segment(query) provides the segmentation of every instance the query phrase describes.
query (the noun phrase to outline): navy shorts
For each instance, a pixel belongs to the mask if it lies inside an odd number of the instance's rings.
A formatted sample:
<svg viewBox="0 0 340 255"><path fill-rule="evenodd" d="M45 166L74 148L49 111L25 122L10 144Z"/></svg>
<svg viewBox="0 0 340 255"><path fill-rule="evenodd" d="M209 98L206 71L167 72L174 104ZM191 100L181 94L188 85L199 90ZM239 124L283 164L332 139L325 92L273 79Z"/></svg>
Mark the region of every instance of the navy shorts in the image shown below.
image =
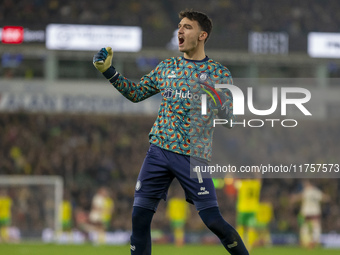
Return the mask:
<svg viewBox="0 0 340 255"><path fill-rule="evenodd" d="M174 178L177 178L185 193L186 201L195 205L198 211L212 207L218 206L217 201L216 194L213 182L211 178L204 178L202 179L190 177L190 165L196 160L195 165L199 164L208 165L207 161L176 153L163 149L155 145L151 144L143 163L137 181L135 191L135 197L134 206L139 206L156 211L158 203L161 199L166 200L169 187Z"/></svg>

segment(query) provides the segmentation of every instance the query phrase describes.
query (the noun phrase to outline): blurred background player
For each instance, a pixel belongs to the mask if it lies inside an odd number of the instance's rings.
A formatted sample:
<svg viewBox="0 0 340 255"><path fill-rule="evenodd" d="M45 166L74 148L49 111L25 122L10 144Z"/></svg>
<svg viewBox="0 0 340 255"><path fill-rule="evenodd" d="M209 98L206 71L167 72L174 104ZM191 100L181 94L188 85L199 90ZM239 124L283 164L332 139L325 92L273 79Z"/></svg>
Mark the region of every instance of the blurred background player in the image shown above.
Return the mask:
<svg viewBox="0 0 340 255"><path fill-rule="evenodd" d="M173 231L174 241L175 245L179 247L184 245L185 241L185 226L187 218L189 214L189 207L187 202L184 197L180 191L182 191L177 189L174 193L174 196L169 199L167 207L167 215L169 219L171 227Z"/></svg>
<svg viewBox="0 0 340 255"><path fill-rule="evenodd" d="M105 232L109 227L114 206L113 201L111 197L109 191L107 187L100 187L97 191L92 200L91 210L89 216L89 222L92 227L92 231L96 234L95 240L101 243L105 242Z"/></svg>
<svg viewBox="0 0 340 255"><path fill-rule="evenodd" d="M100 187L97 191L92 200L91 210L89 216L89 221L100 230L104 231L108 226L113 210L113 202L109 195L109 190L105 187Z"/></svg>
<svg viewBox="0 0 340 255"><path fill-rule="evenodd" d="M106 190L107 194L107 195L105 199L105 202L103 216L103 222L104 228L107 232L110 229L112 217L113 217L115 205L114 207L114 201L111 193L109 189Z"/></svg>
<svg viewBox="0 0 340 255"><path fill-rule="evenodd" d="M237 210L237 217L236 221L237 225L237 230L244 241L248 249L252 249L255 243L257 235L256 234L256 215L259 208L260 195L261 187L261 179L239 179L235 184L238 190L237 199L236 212Z"/></svg>
<svg viewBox="0 0 340 255"><path fill-rule="evenodd" d="M321 203L330 201L330 196L324 193L312 184L310 180L304 180L303 182L302 191L298 194L293 195L291 200L293 203L297 202L301 202L300 214L302 217L302 221L300 227L300 243L303 247L310 248L314 248L320 244L320 239L322 230L321 225L321 218L322 212L321 207Z"/></svg>
<svg viewBox="0 0 340 255"><path fill-rule="evenodd" d="M58 242L64 243L68 242L72 242L74 241L73 236L74 236L71 230L72 230L73 224L73 211L70 192L68 189L64 189L63 195L63 199L59 208L59 212L61 224L62 228L60 232L57 233L57 238Z"/></svg>
<svg viewBox="0 0 340 255"><path fill-rule="evenodd" d="M257 238L256 236L255 246L270 246L272 243L270 231L270 224L273 219L273 207L271 202L267 201L261 201L259 204L258 209L256 213L256 232Z"/></svg>
<svg viewBox="0 0 340 255"><path fill-rule="evenodd" d="M65 231L70 231L72 227L72 216L73 214L71 200L69 191L65 190L64 193L64 197L61 206L60 211L62 226L62 230Z"/></svg>
<svg viewBox="0 0 340 255"><path fill-rule="evenodd" d="M8 242L10 241L10 237L9 230L11 223L12 209L12 205L13 203L11 197L6 193L8 192L4 189L0 189L0 241Z"/></svg>

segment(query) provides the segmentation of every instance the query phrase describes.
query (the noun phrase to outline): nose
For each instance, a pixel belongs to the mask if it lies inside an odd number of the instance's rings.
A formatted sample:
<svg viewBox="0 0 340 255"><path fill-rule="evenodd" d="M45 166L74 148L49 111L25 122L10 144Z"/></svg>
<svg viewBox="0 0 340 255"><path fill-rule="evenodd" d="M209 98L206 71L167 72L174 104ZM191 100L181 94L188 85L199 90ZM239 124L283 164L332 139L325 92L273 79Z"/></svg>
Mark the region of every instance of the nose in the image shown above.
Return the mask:
<svg viewBox="0 0 340 255"><path fill-rule="evenodd" d="M181 28L178 28L178 34L183 34L183 27L179 27Z"/></svg>

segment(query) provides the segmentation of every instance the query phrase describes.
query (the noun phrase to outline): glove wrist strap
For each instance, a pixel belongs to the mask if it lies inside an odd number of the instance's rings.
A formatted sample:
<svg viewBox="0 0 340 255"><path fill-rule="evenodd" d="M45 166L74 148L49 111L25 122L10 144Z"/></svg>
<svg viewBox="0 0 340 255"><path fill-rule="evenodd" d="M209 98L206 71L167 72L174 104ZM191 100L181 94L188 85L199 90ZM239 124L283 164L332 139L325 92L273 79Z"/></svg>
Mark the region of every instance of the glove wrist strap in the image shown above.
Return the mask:
<svg viewBox="0 0 340 255"><path fill-rule="evenodd" d="M115 82L118 78L119 74L113 66L111 66L104 72L103 73L104 77L110 81L111 83Z"/></svg>

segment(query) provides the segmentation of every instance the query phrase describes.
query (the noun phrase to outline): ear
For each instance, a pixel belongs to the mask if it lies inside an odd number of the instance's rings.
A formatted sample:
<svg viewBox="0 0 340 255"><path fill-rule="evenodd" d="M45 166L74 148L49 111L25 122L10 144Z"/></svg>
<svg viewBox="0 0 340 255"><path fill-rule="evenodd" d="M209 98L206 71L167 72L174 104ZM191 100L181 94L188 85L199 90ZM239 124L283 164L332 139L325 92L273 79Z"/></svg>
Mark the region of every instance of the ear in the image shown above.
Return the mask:
<svg viewBox="0 0 340 255"><path fill-rule="evenodd" d="M199 36L199 40L202 41L202 40L205 41L208 35L208 33L204 31L201 31Z"/></svg>

